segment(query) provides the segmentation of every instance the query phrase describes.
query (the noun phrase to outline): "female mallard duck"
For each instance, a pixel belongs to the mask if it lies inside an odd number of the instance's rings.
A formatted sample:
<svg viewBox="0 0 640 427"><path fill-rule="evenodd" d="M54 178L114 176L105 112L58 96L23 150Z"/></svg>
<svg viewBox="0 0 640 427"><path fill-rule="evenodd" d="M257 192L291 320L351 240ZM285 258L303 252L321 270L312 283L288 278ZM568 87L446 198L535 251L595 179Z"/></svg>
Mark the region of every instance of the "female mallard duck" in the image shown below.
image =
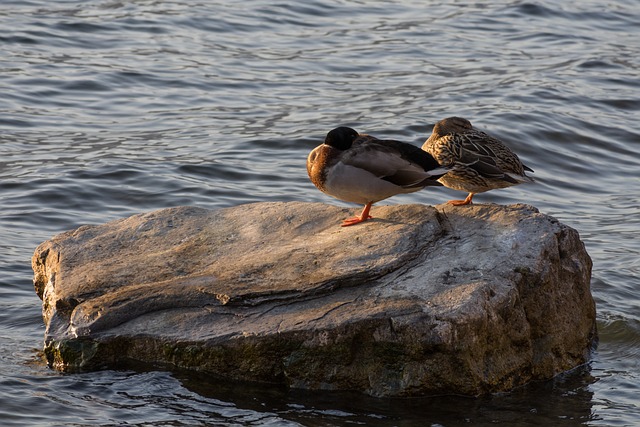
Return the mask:
<svg viewBox="0 0 640 427"><path fill-rule="evenodd" d="M439 180L444 186L457 190L469 192L465 200L452 200L447 203L457 206L471 204L474 194L534 181L531 177L525 176L525 171L534 172L530 168L522 164L518 157L499 140L481 131L474 129L468 120L458 117L450 117L436 123L431 135L423 145L422 149L429 153L443 166L447 166L452 169Z"/></svg>
<svg viewBox="0 0 640 427"><path fill-rule="evenodd" d="M368 135L361 135L351 128L339 127L327 133L324 143L314 149L309 155L307 161L308 175L315 186L323 192L341 200L365 205L361 215L343 221L342 226L348 226L363 222L370 218L369 212L372 204L397 194L415 192L427 186L442 185L436 181L447 172L448 168L442 168L431 155L413 145L393 140L381 140Z"/></svg>

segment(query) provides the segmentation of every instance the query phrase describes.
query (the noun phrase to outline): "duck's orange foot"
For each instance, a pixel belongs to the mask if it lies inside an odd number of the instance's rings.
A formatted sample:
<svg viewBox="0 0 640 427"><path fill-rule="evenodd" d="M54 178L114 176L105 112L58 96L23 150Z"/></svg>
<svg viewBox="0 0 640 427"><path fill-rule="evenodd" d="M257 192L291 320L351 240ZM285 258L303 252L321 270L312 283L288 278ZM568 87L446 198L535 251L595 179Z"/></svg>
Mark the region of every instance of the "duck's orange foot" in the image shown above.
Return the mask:
<svg viewBox="0 0 640 427"><path fill-rule="evenodd" d="M455 206L459 206L472 204L472 202L471 201L461 200L450 200L446 203Z"/></svg>
<svg viewBox="0 0 640 427"><path fill-rule="evenodd" d="M369 214L372 203L370 202L365 205L363 211L362 211L360 216L358 216L344 220L341 226L343 227L348 226L354 225L365 221L372 218Z"/></svg>
<svg viewBox="0 0 640 427"><path fill-rule="evenodd" d="M367 221L367 220L372 218L372 216L368 215L364 217L359 216L347 219L342 222L341 226L344 227L354 225L363 222Z"/></svg>
<svg viewBox="0 0 640 427"><path fill-rule="evenodd" d="M449 204L455 206L460 206L472 204L472 199L474 195L474 193L470 193L464 200L451 200L447 202Z"/></svg>

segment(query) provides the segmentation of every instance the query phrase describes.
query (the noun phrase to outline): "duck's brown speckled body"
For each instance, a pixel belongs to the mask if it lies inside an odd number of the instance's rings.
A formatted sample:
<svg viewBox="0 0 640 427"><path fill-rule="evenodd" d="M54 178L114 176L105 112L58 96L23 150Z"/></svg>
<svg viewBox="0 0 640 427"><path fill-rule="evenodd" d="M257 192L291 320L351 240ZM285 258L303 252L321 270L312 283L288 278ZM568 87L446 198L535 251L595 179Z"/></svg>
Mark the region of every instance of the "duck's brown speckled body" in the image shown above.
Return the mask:
<svg viewBox="0 0 640 427"><path fill-rule="evenodd" d="M531 177L526 175L525 171L534 171L521 163L519 157L499 140L485 133L474 128L468 120L458 117L450 117L436 123L431 135L423 145L422 149L429 153L443 166L450 167L450 171L439 180L445 187L470 193L465 200L453 200L448 203L455 205L471 204L474 194L534 181Z"/></svg>

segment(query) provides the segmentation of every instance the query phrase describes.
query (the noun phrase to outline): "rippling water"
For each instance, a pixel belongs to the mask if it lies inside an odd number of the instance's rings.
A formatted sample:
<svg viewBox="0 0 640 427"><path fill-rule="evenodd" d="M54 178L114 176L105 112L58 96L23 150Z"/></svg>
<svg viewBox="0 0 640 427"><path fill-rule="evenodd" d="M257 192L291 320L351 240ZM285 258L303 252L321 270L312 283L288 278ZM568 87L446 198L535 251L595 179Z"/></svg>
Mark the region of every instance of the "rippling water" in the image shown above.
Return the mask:
<svg viewBox="0 0 640 427"><path fill-rule="evenodd" d="M54 2L12 0L0 4L0 245L0 419L3 425L238 425L372 425L377 426L546 425L632 426L640 424L640 155L640 12L636 0L557 2L495 1L491 2L361 1L268 2L71 0ZM591 363L549 382L482 399L450 398L378 400L360 396L277 390L258 386L221 384L210 378L139 369L63 376L46 368L39 356L44 330L31 280L30 258L36 245L58 233L85 224L95 224L149 210L181 205L216 208L263 200L303 200L339 203L319 193L308 180L304 164L307 153L336 125L349 125L360 131L421 144L435 121L454 114L469 118L476 126L502 138L535 170L536 184L478 195L477 202L530 203L579 230L594 261L592 288L597 303L600 343ZM388 203L438 203L461 194L438 188L392 198Z"/></svg>

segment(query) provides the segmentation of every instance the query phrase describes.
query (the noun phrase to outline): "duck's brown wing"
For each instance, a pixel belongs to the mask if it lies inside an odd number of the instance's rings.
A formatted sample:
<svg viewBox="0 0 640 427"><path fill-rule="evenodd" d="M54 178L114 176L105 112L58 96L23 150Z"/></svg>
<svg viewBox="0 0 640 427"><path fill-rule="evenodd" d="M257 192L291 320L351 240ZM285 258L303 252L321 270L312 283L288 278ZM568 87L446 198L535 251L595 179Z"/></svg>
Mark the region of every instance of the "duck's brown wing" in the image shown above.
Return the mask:
<svg viewBox="0 0 640 427"><path fill-rule="evenodd" d="M513 152L500 141L482 132L477 131L468 133L456 135L458 150L458 162L477 171L481 175L488 178L496 178L515 183L520 182L511 176L512 174L524 176L524 167L517 155Z"/></svg>

